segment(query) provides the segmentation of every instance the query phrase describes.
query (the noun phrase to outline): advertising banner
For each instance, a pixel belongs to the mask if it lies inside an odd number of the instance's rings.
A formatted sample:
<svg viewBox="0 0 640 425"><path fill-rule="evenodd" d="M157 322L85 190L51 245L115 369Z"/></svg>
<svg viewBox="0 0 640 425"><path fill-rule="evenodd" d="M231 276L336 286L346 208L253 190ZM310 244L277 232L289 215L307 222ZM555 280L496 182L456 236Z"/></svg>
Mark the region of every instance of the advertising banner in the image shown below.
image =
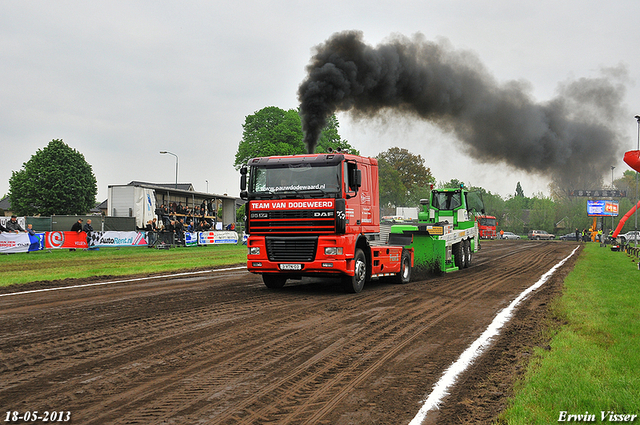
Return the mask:
<svg viewBox="0 0 640 425"><path fill-rule="evenodd" d="M132 231L127 232L125 231L106 231L104 232L92 232L90 239L90 246L93 247L140 246L147 246L148 244L144 234L145 233Z"/></svg>
<svg viewBox="0 0 640 425"><path fill-rule="evenodd" d="M46 232L45 237L45 247L48 249L83 249L87 248L86 232L55 231L53 232Z"/></svg>
<svg viewBox="0 0 640 425"><path fill-rule="evenodd" d="M197 235L199 235L198 245L220 244L238 244L238 233L234 231L210 231L208 232L201 232Z"/></svg>
<svg viewBox="0 0 640 425"><path fill-rule="evenodd" d="M618 216L619 208L619 202L612 200L587 200L587 210L588 216Z"/></svg>
<svg viewBox="0 0 640 425"><path fill-rule="evenodd" d="M40 250L43 249L44 234L42 233L32 236L27 233L0 233L0 253L20 253Z"/></svg>
<svg viewBox="0 0 640 425"><path fill-rule="evenodd" d="M198 233L194 232L186 232L184 233L185 241L185 246L189 247L190 246L197 246L198 244Z"/></svg>

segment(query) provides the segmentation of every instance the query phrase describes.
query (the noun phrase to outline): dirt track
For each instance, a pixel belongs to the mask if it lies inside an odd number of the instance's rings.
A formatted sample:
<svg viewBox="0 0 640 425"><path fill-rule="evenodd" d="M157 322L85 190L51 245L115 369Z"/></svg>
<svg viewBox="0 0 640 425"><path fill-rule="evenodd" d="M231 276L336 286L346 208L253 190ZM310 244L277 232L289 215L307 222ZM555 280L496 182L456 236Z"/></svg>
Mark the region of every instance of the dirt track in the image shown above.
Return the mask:
<svg viewBox="0 0 640 425"><path fill-rule="evenodd" d="M404 424L415 416L423 400L443 372L509 302L576 247L576 243L516 241L486 242L470 269L402 286L371 281L360 294L343 294L337 285L316 281L291 282L280 291L267 290L259 278L243 270L0 297L0 414L9 411L70 411L72 424L195 424ZM519 369L518 359L526 355L548 304L578 256L573 256L540 291L528 300L488 353L466 374L439 411L427 417L429 423L488 423L502 407L509 392L509 380ZM63 285L56 281L47 286Z"/></svg>

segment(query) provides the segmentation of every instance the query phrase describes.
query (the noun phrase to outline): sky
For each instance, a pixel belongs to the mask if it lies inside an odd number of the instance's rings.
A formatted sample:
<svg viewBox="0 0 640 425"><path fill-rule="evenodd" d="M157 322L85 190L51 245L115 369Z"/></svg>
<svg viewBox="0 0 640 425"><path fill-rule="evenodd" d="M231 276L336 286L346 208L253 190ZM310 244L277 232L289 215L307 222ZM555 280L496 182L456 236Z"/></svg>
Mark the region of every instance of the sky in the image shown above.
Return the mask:
<svg viewBox="0 0 640 425"><path fill-rule="evenodd" d="M192 183L196 191L239 196L239 174L233 166L246 117L269 105L292 110L300 105L297 92L316 47L338 32L357 29L371 46L379 45L395 33L411 37L419 32L428 40L447 40L454 49L472 52L498 83L522 82L536 101L543 103L555 97L561 84L585 78L597 78L605 68L625 69L623 109L618 118L623 142L622 151L636 149L639 126L634 116L640 113L640 3L636 0L601 1L543 0L532 2L460 0L381 0L374 2L356 0L223 2L219 1L0 1L0 142L2 150L0 173L0 195L8 194L10 176L53 139L60 139L84 155L98 180L98 203L106 199L109 185L126 184L134 180L169 184L175 181L176 157L158 153L166 150L178 156L178 182ZM487 163L469 155L453 135L414 117L391 119L355 119L347 112L338 112L339 134L363 155L373 156L396 146L422 156L438 183L456 179L505 197L513 195L519 181L526 195L548 195L549 176L533 174L501 163ZM612 173L616 179L629 168L620 157Z"/></svg>

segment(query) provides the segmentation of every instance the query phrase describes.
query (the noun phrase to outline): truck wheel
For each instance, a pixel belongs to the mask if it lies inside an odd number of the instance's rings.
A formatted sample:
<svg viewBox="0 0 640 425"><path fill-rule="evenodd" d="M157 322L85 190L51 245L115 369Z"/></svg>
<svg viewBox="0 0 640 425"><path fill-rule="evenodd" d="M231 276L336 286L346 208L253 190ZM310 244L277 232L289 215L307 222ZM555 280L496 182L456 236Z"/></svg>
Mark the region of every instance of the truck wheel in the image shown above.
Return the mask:
<svg viewBox="0 0 640 425"><path fill-rule="evenodd" d="M282 288L285 284L287 279L283 276L275 274L263 274L262 277L264 284L270 289L278 289Z"/></svg>
<svg viewBox="0 0 640 425"><path fill-rule="evenodd" d="M466 263L466 258L464 252L464 241L462 241L458 243L453 245L453 250L454 260L455 264L458 269L462 269L466 267L465 265Z"/></svg>
<svg viewBox="0 0 640 425"><path fill-rule="evenodd" d="M410 282L411 276L411 254L407 251L403 250L401 260L401 269L399 273L393 277L392 282L399 284L406 284Z"/></svg>
<svg viewBox="0 0 640 425"><path fill-rule="evenodd" d="M350 276L346 275L342 277L342 281L345 292L350 293L359 293L363 288L366 278L367 271L366 258L364 252L358 247L355 252L354 261L354 276Z"/></svg>
<svg viewBox="0 0 640 425"><path fill-rule="evenodd" d="M471 244L469 239L462 241L463 245L463 254L465 258L465 262L464 267L467 268L471 265L472 255Z"/></svg>

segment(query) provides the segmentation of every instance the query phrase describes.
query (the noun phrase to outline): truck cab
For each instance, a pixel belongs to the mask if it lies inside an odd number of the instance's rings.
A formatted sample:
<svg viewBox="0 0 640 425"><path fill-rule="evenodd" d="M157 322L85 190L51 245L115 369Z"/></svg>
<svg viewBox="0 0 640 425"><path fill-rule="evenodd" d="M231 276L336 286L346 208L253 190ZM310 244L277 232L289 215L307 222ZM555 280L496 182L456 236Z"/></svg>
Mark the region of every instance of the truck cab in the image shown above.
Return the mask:
<svg viewBox="0 0 640 425"><path fill-rule="evenodd" d="M422 208L418 215L418 224L395 225L390 228L389 243L404 245L414 250L414 267L417 272L424 271L437 274L459 270L470 266L473 253L479 251L479 234L475 216L485 211L481 196L476 192L468 191L462 186L458 188L445 188L436 190L432 188L429 199L424 199L420 201Z"/></svg>
<svg viewBox="0 0 640 425"><path fill-rule="evenodd" d="M265 285L270 288L281 288L288 279L298 279L304 276L328 276L341 277L347 292L360 292L365 281L384 273L399 273L403 247L388 247L384 250L375 247L380 244L380 219L378 189L378 165L376 159L343 153L329 153L253 158L241 170L241 198L247 200L246 227L248 251L247 266L250 272L261 274Z"/></svg>

